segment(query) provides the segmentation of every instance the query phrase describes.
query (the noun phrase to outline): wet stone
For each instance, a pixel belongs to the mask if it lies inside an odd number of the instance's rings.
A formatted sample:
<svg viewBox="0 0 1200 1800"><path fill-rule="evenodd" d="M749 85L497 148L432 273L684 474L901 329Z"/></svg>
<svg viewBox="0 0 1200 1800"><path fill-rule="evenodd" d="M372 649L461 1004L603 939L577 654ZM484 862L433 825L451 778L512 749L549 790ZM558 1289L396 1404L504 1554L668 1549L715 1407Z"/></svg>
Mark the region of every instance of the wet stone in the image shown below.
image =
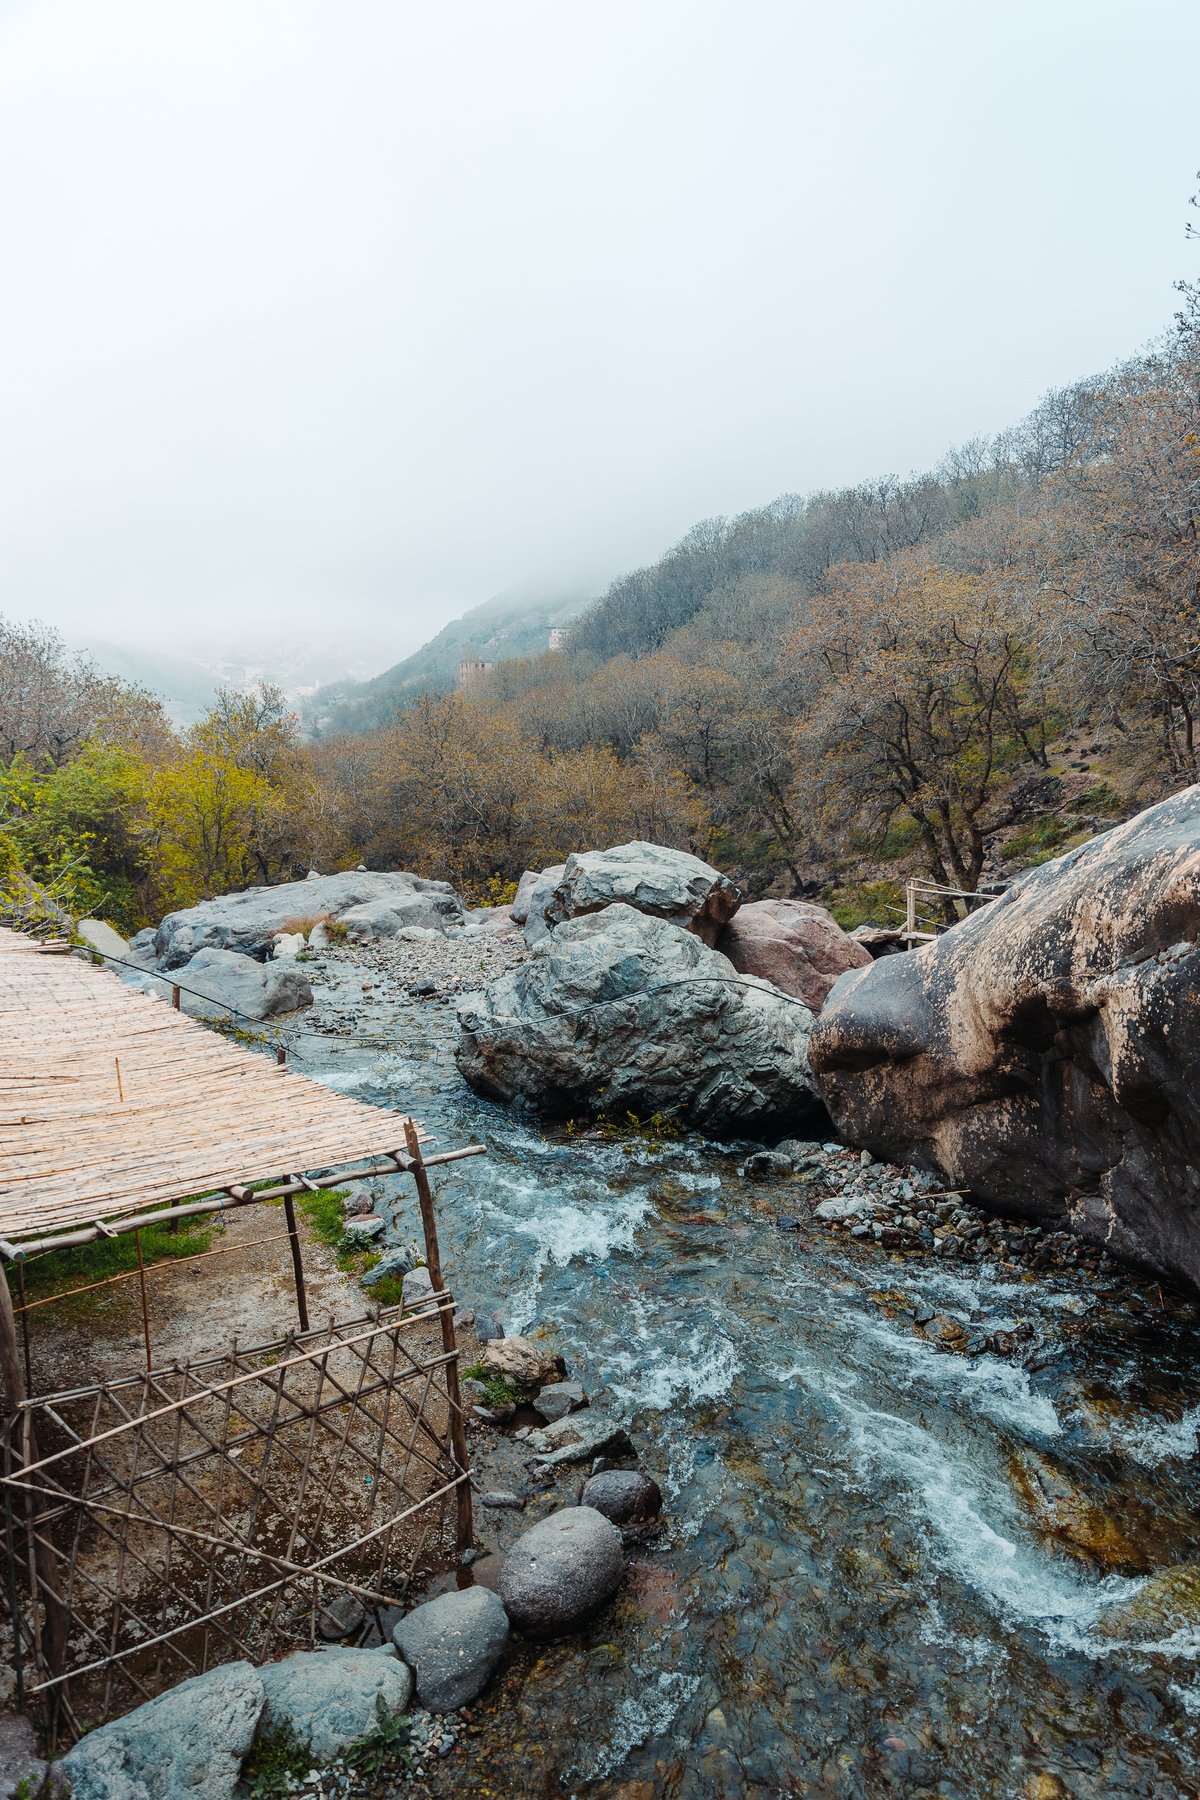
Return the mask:
<svg viewBox="0 0 1200 1800"><path fill-rule="evenodd" d="M610 1470L590 1477L582 1488L581 1505L593 1507L620 1528L646 1525L658 1518L662 1509L662 1495L657 1483L642 1471Z"/></svg>
<svg viewBox="0 0 1200 1800"><path fill-rule="evenodd" d="M587 1405L587 1397L580 1383L572 1381L562 1381L544 1386L537 1395L534 1404L536 1410L549 1422L554 1422Z"/></svg>
<svg viewBox="0 0 1200 1800"><path fill-rule="evenodd" d="M359 1630L365 1621L365 1611L360 1601L353 1594L343 1593L337 1595L327 1603L318 1615L317 1626L320 1636L328 1641L333 1641L347 1637Z"/></svg>

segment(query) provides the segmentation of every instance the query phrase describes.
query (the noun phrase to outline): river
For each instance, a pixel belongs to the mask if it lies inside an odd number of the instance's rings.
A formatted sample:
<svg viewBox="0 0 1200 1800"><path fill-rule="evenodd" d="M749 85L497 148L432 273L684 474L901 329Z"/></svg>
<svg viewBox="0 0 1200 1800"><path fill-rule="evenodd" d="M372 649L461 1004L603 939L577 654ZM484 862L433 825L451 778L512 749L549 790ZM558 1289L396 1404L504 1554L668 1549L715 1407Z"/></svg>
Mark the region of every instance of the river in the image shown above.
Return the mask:
<svg viewBox="0 0 1200 1800"><path fill-rule="evenodd" d="M360 1099L413 1108L445 1148L477 1139L490 1153L441 1175L438 1204L444 1261L460 1298L496 1313L509 1333L544 1324L593 1397L621 1415L666 1498L664 1531L636 1555L628 1592L592 1630L564 1645L517 1651L513 1678L487 1703L492 1739L453 1792L594 1796L938 1796L940 1800L1193 1799L1200 1787L1200 1627L1171 1614L1127 1627L1147 1579L1071 1555L1039 1532L1018 1470L1047 1469L1151 1571L1200 1561L1197 1497L1200 1340L1193 1303L1123 1271L1031 1277L984 1265L964 1271L819 1234L802 1240L774 1222L790 1198L738 1174L747 1146L572 1136L478 1100L455 1072L453 1010L388 991L376 968L369 998L354 958L330 958L301 1049L307 1072ZM1009 1330L1032 1324L1034 1348L1021 1360L947 1355L914 1331L901 1300ZM397 1183L401 1238L420 1235L410 1184ZM322 1036L319 1025L353 1017L356 1037Z"/></svg>

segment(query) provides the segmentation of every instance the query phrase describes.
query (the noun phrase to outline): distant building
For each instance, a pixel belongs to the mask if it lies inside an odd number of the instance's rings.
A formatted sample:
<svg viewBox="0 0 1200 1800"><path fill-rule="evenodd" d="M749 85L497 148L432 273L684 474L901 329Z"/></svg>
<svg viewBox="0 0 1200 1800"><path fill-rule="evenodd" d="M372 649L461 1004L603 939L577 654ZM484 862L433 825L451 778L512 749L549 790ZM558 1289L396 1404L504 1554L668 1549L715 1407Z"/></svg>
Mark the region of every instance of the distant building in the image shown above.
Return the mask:
<svg viewBox="0 0 1200 1800"><path fill-rule="evenodd" d="M494 668L493 662L480 659L465 659L459 662L458 678L460 687L467 687L480 679Z"/></svg>
<svg viewBox="0 0 1200 1800"><path fill-rule="evenodd" d="M567 634L566 629L561 627L550 628L548 649L552 651L558 650L564 647Z"/></svg>

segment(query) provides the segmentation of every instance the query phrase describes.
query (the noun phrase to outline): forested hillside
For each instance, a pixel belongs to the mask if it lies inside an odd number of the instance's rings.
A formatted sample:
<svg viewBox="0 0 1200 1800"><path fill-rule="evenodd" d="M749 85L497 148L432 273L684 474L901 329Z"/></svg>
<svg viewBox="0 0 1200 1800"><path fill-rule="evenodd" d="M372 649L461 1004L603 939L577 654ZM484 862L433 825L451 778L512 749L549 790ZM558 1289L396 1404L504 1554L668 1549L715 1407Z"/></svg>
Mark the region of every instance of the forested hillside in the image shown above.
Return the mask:
<svg viewBox="0 0 1200 1800"><path fill-rule="evenodd" d="M751 892L824 892L848 920L887 911L910 869L962 888L1045 857L1197 775L1200 663L1200 312L1190 293L1176 330L1150 353L1049 396L1019 427L954 452L929 474L778 501L754 513L699 524L655 565L624 577L571 629L566 649L503 661L469 692L421 693L372 730L332 732L308 746L277 690L224 694L199 726L174 732L152 697L71 660L51 632L7 625L0 636L0 853L9 872L126 926L209 892L356 861L447 876L480 894L499 891L526 866L560 860L570 849L642 836L691 848L739 875Z"/></svg>
<svg viewBox="0 0 1200 1800"><path fill-rule="evenodd" d="M586 606L586 597L570 590L547 593L535 588L521 588L497 595L445 626L422 648L370 681L343 681L322 685L301 710L307 736L324 739L343 732L369 730L390 720L398 708L424 692L447 692L457 685L459 662L466 658L495 661L536 654L546 648L552 626L566 626Z"/></svg>

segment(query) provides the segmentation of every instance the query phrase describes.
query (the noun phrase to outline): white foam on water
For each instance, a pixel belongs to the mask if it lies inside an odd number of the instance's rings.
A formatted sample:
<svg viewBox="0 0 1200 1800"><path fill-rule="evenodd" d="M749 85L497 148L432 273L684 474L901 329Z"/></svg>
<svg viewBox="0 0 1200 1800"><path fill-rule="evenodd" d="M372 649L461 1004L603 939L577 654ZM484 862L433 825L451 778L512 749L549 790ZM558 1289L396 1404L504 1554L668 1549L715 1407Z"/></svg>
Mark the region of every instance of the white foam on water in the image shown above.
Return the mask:
<svg viewBox="0 0 1200 1800"><path fill-rule="evenodd" d="M1112 1446L1144 1467L1153 1468L1169 1461L1189 1460L1195 1456L1200 1445L1200 1406L1187 1409L1179 1419L1156 1417L1134 1422L1114 1424L1108 1437Z"/></svg>
<svg viewBox="0 0 1200 1800"><path fill-rule="evenodd" d="M1031 1311L1079 1312L1089 1310L1092 1303L1088 1297L1066 1291L1057 1293L1041 1283L1031 1284L992 1274L985 1264L969 1275L934 1264L906 1271L897 1284L928 1299L936 1299L957 1310L993 1313L998 1306L1007 1306L1023 1317Z"/></svg>
<svg viewBox="0 0 1200 1800"><path fill-rule="evenodd" d="M668 1340L642 1325L630 1350L610 1350L607 1358L612 1370L606 1372L606 1386L632 1409L663 1411L684 1404L717 1398L728 1392L741 1365L736 1348L728 1336L718 1328L702 1325L671 1330Z"/></svg>
<svg viewBox="0 0 1200 1800"><path fill-rule="evenodd" d="M491 1240L499 1239L514 1271L505 1324L519 1332L536 1317L542 1276L549 1266L565 1267L578 1261L605 1262L613 1252L631 1248L638 1228L652 1207L644 1190L633 1190L617 1198L606 1188L597 1188L593 1198L581 1205L526 1179L517 1179L499 1172L493 1192L484 1200L481 1210Z"/></svg>
<svg viewBox="0 0 1200 1800"><path fill-rule="evenodd" d="M1108 1654L1114 1646L1106 1641L1088 1643L1088 1633L1109 1607L1136 1594L1143 1583L1114 1576L1092 1583L1032 1548L1003 1526L1009 1496L988 1486L968 1466L950 1457L932 1434L919 1425L878 1410L843 1407L855 1448L864 1459L902 1477L919 1502L926 1525L939 1542L943 1561L999 1613L1040 1628L1055 1647ZM988 1513L1001 1521L1000 1529L989 1520Z"/></svg>
<svg viewBox="0 0 1200 1800"><path fill-rule="evenodd" d="M1069 1650L1100 1658L1131 1647L1089 1634L1109 1607L1128 1600L1140 1590L1143 1581L1113 1576L1094 1582L1041 1552L1022 1538L1013 1497L1006 1487L953 1454L924 1426L858 1400L841 1374L802 1367L793 1373L828 1401L841 1416L859 1477L899 1478L911 1494L939 1562L984 1599L994 1613L1010 1621L1039 1629L1052 1650ZM1178 1633L1168 1651L1178 1655L1184 1648ZM1137 1645L1142 1653L1169 1646Z"/></svg>
<svg viewBox="0 0 1200 1800"><path fill-rule="evenodd" d="M1027 1371L1019 1365L987 1354L974 1357L939 1350L923 1337L897 1330L880 1318L863 1317L857 1320L860 1335L881 1344L893 1381L905 1387L920 1384L948 1392L968 1403L971 1409L1020 1434L1045 1439L1060 1436L1063 1427L1049 1398L1034 1391Z"/></svg>
<svg viewBox="0 0 1200 1800"><path fill-rule="evenodd" d="M632 1749L668 1731L686 1702L692 1698L699 1686L699 1677L675 1672L660 1672L655 1676L647 1676L636 1695L627 1696L618 1702L613 1714L611 1737L587 1768L574 1771L577 1776L587 1780L595 1780L609 1773L620 1765Z"/></svg>

